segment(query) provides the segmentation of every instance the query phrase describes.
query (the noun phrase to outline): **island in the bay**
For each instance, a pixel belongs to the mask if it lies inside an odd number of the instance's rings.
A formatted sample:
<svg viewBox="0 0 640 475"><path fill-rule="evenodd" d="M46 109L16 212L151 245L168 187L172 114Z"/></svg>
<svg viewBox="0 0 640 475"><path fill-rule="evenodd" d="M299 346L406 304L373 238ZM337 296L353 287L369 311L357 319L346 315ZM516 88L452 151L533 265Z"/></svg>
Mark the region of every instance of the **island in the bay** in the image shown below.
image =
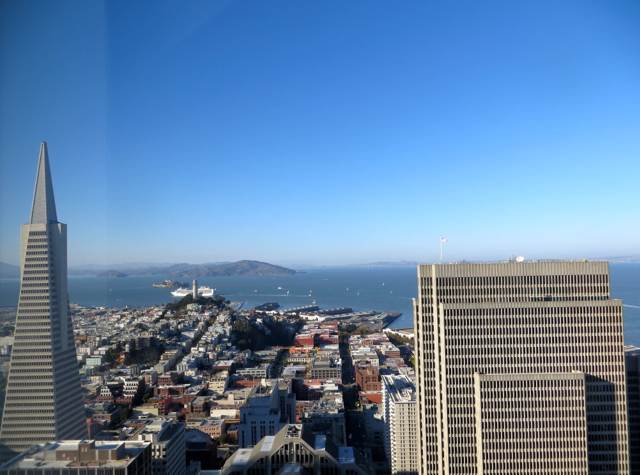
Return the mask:
<svg viewBox="0 0 640 475"><path fill-rule="evenodd" d="M158 288L178 288L187 287L190 285L187 283L180 283L174 280L167 279L163 282L159 283L153 283L152 286Z"/></svg>

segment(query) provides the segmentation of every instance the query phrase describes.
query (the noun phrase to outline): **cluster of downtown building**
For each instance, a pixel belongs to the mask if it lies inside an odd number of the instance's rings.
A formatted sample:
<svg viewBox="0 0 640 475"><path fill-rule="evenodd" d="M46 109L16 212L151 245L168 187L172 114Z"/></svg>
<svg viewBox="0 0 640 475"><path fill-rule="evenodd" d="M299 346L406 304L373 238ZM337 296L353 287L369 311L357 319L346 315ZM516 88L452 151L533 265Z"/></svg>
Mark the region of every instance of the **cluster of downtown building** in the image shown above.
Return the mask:
<svg viewBox="0 0 640 475"><path fill-rule="evenodd" d="M181 318L164 317L162 308L96 311L69 306L66 287L66 225L58 223L45 143L41 148L31 219L22 229L21 288L0 438L3 459L0 475L180 475L210 470L219 453L226 458L221 474L246 475L293 473L362 475L376 471L366 453L353 447L346 429L343 387L356 382L367 445L385 447L392 474L640 474L640 418L637 356L624 354L622 302L611 299L607 262L563 261L446 264L418 266L418 298L415 302L415 373L384 333L351 336L346 346L339 343L338 324L328 316L306 324L294 335L295 318L290 320L292 347L252 352L233 347L232 319L245 317L258 326L270 318L288 322L288 315L252 316L191 306ZM128 364L127 355L159 347L164 349L155 365ZM216 438L235 439L239 448L233 453L217 448Z"/></svg>

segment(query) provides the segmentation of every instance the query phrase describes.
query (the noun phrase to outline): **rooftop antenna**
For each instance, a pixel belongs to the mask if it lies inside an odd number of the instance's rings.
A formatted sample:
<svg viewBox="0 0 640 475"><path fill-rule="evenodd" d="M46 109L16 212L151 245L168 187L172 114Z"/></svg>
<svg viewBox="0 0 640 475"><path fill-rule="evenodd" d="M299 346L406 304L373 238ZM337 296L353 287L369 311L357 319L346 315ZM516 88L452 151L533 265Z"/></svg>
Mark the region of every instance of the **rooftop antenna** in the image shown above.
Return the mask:
<svg viewBox="0 0 640 475"><path fill-rule="evenodd" d="M448 240L442 237L440 239L440 263L442 263L443 259L443 251L442 244L443 242L447 242Z"/></svg>

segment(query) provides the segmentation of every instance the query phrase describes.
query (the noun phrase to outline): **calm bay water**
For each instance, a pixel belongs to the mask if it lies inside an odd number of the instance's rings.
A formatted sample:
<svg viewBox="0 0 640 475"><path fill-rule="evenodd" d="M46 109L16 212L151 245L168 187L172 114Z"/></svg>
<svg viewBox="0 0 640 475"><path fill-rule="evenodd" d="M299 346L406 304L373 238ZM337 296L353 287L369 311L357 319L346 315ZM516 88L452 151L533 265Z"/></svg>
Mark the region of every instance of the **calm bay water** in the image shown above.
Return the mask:
<svg viewBox="0 0 640 475"><path fill-rule="evenodd" d="M198 285L216 288L217 293L234 302L242 302L245 307L251 308L266 302L277 301L283 309L312 304L314 300L323 309L342 307L350 307L357 311L369 310L402 312L402 316L390 326L396 328L413 327L412 300L417 294L416 267L403 266L399 267L339 267L304 269L302 273L290 276L261 276L203 277L198 279ZM133 276L123 278L69 277L69 300L84 306L98 306L110 308L139 307L171 302L176 299L170 294L171 289L155 288L150 284L163 281L168 276ZM612 298L623 299L625 306L625 343L640 346L640 264L611 264ZM19 280L0 280L0 307L16 306L19 288ZM177 278L178 281L191 283L191 278Z"/></svg>

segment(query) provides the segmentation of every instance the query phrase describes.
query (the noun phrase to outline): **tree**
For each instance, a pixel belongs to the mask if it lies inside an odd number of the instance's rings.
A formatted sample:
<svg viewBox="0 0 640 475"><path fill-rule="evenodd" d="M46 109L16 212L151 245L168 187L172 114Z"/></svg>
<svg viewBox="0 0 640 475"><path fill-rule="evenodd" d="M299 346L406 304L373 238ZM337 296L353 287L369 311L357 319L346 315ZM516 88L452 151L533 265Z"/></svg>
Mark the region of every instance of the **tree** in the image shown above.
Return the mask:
<svg viewBox="0 0 640 475"><path fill-rule="evenodd" d="M131 412L131 409L127 407L126 407L124 408L123 408L121 413L120 416L120 421L122 422L126 421L129 417Z"/></svg>
<svg viewBox="0 0 640 475"><path fill-rule="evenodd" d="M219 445L224 445L227 441L229 437L228 436L225 432L218 437L217 441Z"/></svg>

